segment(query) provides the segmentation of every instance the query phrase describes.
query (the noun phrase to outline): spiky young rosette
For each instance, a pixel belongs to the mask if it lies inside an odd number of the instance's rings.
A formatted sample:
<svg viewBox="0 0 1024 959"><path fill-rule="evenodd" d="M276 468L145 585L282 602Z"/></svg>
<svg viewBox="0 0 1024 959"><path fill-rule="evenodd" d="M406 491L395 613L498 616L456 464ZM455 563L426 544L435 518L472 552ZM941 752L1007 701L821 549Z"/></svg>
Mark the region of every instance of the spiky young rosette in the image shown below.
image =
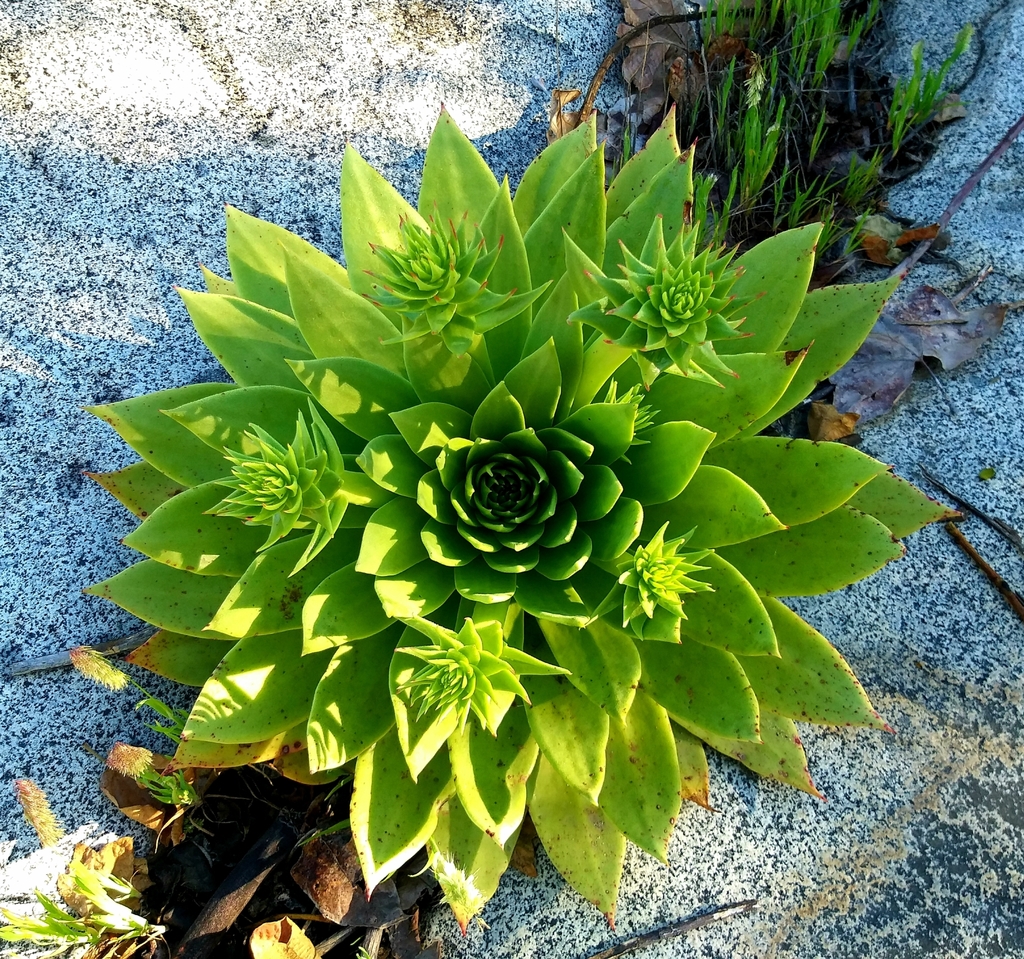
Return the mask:
<svg viewBox="0 0 1024 959"><path fill-rule="evenodd" d="M661 216L655 217L639 256L635 256L621 240L621 279L608 277L592 266L587 275L604 293L604 297L577 310L570 319L593 326L617 345L633 351L647 386L660 371L693 377L717 384L720 374L732 375L730 367L716 354L714 342L742 335L736 331L743 318L741 310L745 303L730 293L741 271L730 266L734 253L709 247L697 252L698 231L685 228L678 233L670 246L666 248Z"/></svg>
<svg viewBox="0 0 1024 959"><path fill-rule="evenodd" d="M311 430L299 412L292 442L285 446L255 423L242 436L258 451L252 455L225 448L225 457L231 465L231 475L217 483L234 491L208 511L212 514L242 519L249 525L270 525L269 535L259 551L267 549L294 530L313 528L314 532L292 572L297 572L320 552L336 532L348 504L342 490L343 459L336 440L310 400Z"/></svg>
<svg viewBox="0 0 1024 959"><path fill-rule="evenodd" d="M425 227L407 219L401 222L400 230L402 242L400 248L373 247L381 262L378 272L371 274L380 283L373 286L370 298L378 307L390 310L404 318L403 332L387 342L401 342L429 334L440 334L447 348L454 354L463 354L472 347L475 337L518 315L544 291L539 289L516 295L494 293L486 287L501 250L502 238L488 251L487 242L477 224L470 230L467 212L457 224L449 220L446 230L430 216Z"/></svg>
<svg viewBox="0 0 1024 959"><path fill-rule="evenodd" d="M444 113L429 143L417 212L351 149L342 167L342 224L348 270L288 232L228 209L229 281L207 273L208 293L182 293L195 327L235 381L178 387L94 410L142 454L143 462L96 478L144 521L124 542L149 557L92 589L161 629L131 660L163 675L201 687L174 764L222 767L271 759L286 776L322 783L353 769L352 829L369 890L428 843L435 862L455 863L483 901L494 894L527 808L551 859L581 893L611 915L628 839L662 860L683 798L707 802L704 743L771 777L814 793L794 721L881 726L861 687L833 646L778 600L842 588L901 555L900 538L946 512L855 448L757 435L850 357L874 324L891 282L807 291L819 226L781 233L724 266L711 256L682 269L684 212L692 198L690 158L679 154L671 119L604 189L604 161L591 123L552 144L528 169L513 198ZM589 310L606 317L608 292L596 278L618 276L623 250L643 250L659 222L665 249L652 336L704 342L740 317L725 314L725 276L749 335L712 341L734 375L711 385L694 376L659 375L645 388L631 348L568 318ZM254 503L317 509L311 490L345 505L330 517L334 534L322 545L299 520L268 547L265 527L214 512L239 469L273 470L284 461L288 480L249 488ZM500 324L474 324L465 352L426 332L462 295L441 275L475 244L488 260L487 291L524 296ZM426 298L380 301L381 250L415 252ZM338 446L319 474L317 450L292 462L297 422L313 409L321 449ZM428 230L434 224L464 224L465 245L447 246Z"/></svg>

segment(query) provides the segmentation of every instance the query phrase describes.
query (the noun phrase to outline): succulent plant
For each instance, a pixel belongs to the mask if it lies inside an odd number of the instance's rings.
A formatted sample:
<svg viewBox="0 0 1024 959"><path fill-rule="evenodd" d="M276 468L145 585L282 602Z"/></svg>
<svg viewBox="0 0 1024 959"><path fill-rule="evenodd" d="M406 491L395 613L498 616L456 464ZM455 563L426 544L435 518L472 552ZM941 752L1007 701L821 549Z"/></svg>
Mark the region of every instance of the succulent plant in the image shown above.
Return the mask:
<svg viewBox="0 0 1024 959"><path fill-rule="evenodd" d="M628 839L663 862L683 799L707 802L706 743L760 773L815 793L794 722L883 726L841 654L779 599L828 592L869 575L904 552L898 540L946 511L872 458L848 446L757 435L855 353L893 287L891 281L808 290L819 226L783 232L740 256L699 249L686 217L692 200L691 158L678 150L672 120L606 185L592 123L553 143L527 170L513 198L444 112L429 143L417 211L350 147L341 170L342 226L347 269L289 232L228 207L229 281L206 271L208 291L181 293L196 329L233 381L182 386L94 409L143 457L139 463L95 478L144 521L123 541L147 558L91 589L160 628L133 661L200 690L175 756L176 764L217 767L269 760L294 779L324 783L352 770L351 824L369 890L426 845L448 879L460 877L459 922L493 895L528 810L552 861L574 887L611 917Z"/></svg>

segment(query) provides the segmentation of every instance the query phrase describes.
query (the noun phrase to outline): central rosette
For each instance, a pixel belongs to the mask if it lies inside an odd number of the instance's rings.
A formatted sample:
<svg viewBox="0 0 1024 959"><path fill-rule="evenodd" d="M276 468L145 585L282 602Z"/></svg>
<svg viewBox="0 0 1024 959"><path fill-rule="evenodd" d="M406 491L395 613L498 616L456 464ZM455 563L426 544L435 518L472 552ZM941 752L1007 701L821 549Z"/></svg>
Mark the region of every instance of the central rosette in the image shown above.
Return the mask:
<svg viewBox="0 0 1024 959"><path fill-rule="evenodd" d="M581 468L590 457L589 445L576 440L575 462L562 450L550 449L533 429L523 429L501 439L454 440L447 445L438 458L438 475L452 510L439 510L436 519L454 526L461 539L479 553L491 568L501 572L524 572L538 567L542 548L558 548L576 542L567 576L583 565L590 554L590 538L580 530L577 537L578 516L572 501L584 478Z"/></svg>

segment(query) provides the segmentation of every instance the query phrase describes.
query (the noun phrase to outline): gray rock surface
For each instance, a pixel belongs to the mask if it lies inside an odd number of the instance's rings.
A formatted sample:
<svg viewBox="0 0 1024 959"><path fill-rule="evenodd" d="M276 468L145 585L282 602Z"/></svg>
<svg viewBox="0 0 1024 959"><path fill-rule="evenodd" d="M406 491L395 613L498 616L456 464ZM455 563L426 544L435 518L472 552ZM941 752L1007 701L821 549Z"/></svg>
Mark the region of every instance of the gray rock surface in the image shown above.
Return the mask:
<svg viewBox="0 0 1024 959"><path fill-rule="evenodd" d="M516 179L543 142L545 92L556 80L553 3L391 0L310 4L297 0L22 0L0 6L0 504L0 664L126 633L132 618L78 591L131 561L117 542L132 520L80 472L119 468L133 458L116 436L78 408L219 375L170 287L199 285L197 259L224 270L221 203L229 202L295 230L333 254L339 253L336 190L341 151L349 138L409 195L415 191L425 140L442 100L496 168ZM542 854L536 881L510 872L484 917L490 925L463 938L443 911L430 924L451 957L583 957L618 940L727 901L756 897L760 912L643 952L645 957L1024 957L1024 782L1019 758L1024 731L1024 627L939 528L912 538L908 558L838 595L801 602L801 612L845 653L897 735L806 729L803 739L826 804L752 777L730 761L712 759L712 814L694 807L682 815L667 869L633 849L624 876L615 931L560 880ZM68 849L39 853L6 784L20 775L37 779L77 839L126 828L95 787L98 764L79 747L84 739L102 753L118 737L140 738L131 696L107 692L66 671L3 684L0 709L0 900L23 902L64 864ZM865 448L914 480L921 460L985 508L1024 529L1023 333L1014 318L981 358L934 382L920 379L896 411L865 429ZM919 35L938 53L966 18L983 24L984 54L964 66L971 117L950 128L935 160L891 197L896 213L933 220L976 164L1023 110L1024 8L974 0L936 12L926 0L894 0L895 64ZM984 301L1024 298L1024 144L1016 145L953 220L958 268L921 267L913 277L953 291L970 272L991 263L997 270L978 293ZM612 34L618 0L559 2L563 86L585 85ZM1024 585L1024 559L975 521L966 532L1011 581ZM998 472L988 484L976 478L986 465ZM182 694L152 682L169 699Z"/></svg>

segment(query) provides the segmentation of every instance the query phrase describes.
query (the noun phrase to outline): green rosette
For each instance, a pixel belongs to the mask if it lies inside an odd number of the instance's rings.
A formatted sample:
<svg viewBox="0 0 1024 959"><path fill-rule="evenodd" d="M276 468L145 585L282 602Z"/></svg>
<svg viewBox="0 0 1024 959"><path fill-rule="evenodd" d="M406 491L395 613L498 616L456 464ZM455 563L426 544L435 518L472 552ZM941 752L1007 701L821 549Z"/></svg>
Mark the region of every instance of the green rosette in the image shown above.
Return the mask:
<svg viewBox="0 0 1024 959"><path fill-rule="evenodd" d="M611 917L628 840L664 862L681 802L707 800L706 745L761 773L815 794L794 723L884 726L841 654L780 600L841 589L903 554L898 539L949 512L855 448L758 435L856 352L894 286L889 281L808 291L819 226L784 232L737 257L698 248L684 216L692 201L691 165L668 124L605 187L603 158L590 123L555 142L529 167L513 197L444 112L427 151L417 210L350 148L340 178L346 268L287 231L228 208L229 280L207 273L208 292L181 293L197 331L232 381L184 386L93 409L140 454L140 463L96 479L144 521L124 541L145 558L91 589L160 629L134 658L155 672L199 687L177 760L216 767L271 760L287 775L314 783L352 774L351 828L369 890L425 847L462 925L494 894L528 810L551 859L573 887Z"/></svg>

